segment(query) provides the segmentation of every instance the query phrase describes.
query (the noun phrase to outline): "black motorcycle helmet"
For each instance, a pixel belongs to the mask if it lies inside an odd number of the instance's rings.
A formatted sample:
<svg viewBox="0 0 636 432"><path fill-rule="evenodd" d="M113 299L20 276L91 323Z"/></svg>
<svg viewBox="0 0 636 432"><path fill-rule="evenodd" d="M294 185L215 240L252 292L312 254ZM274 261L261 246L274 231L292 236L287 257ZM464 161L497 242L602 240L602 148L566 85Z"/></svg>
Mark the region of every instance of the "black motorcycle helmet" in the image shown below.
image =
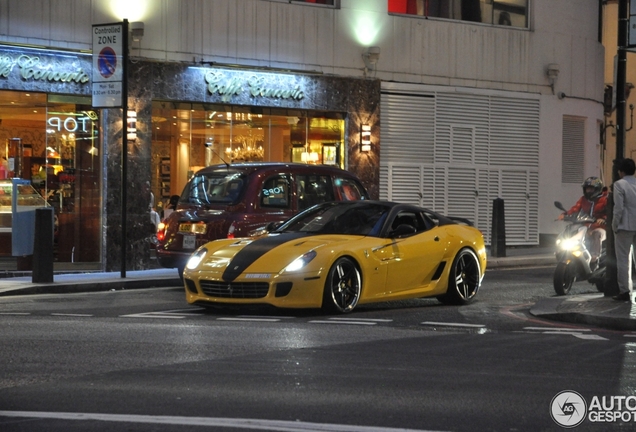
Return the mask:
<svg viewBox="0 0 636 432"><path fill-rule="evenodd" d="M603 190L603 183L598 177L593 176L586 178L582 185L583 193L587 200L591 200L595 199L601 195Z"/></svg>

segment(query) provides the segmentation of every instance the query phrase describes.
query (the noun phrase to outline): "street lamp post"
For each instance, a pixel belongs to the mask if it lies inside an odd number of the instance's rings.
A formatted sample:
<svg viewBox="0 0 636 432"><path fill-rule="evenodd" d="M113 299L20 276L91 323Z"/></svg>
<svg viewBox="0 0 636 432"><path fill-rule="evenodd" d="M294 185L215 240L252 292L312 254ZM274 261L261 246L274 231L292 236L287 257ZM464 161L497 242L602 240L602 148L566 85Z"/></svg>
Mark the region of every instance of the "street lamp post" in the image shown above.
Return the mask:
<svg viewBox="0 0 636 432"><path fill-rule="evenodd" d="M612 182L618 181L617 161L621 160L624 156L625 148L625 127L626 99L625 94L628 35L629 17L628 12L629 0L619 0L618 7L617 67L616 76L616 155L612 169ZM619 293L617 278L616 256L615 249L614 236L612 228L613 212L613 194L610 193L608 201L607 235L606 248L607 259L606 270L606 277L604 287L604 296L613 296Z"/></svg>

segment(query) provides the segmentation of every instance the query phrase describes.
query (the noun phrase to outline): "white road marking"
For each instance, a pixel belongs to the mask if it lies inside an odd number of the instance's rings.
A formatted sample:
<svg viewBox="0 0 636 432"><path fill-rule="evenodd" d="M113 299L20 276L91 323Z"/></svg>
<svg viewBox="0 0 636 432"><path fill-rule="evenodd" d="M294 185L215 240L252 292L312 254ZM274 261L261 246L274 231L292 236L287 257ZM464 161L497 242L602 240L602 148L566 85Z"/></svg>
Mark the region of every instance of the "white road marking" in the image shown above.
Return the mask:
<svg viewBox="0 0 636 432"><path fill-rule="evenodd" d="M541 334L566 335L570 335L581 339L590 340L609 340L609 339L602 337L598 335L590 334L584 334L579 332L573 331L568 332L562 331L546 331Z"/></svg>
<svg viewBox="0 0 636 432"><path fill-rule="evenodd" d="M20 315L18 316L30 315L30 313L16 312L0 312L0 315Z"/></svg>
<svg viewBox="0 0 636 432"><path fill-rule="evenodd" d="M91 317L95 315L89 314L80 314L62 313L51 313L52 316L56 316L75 317Z"/></svg>
<svg viewBox="0 0 636 432"><path fill-rule="evenodd" d="M147 313L132 314L124 315L120 315L120 317L131 318L151 318L172 319L182 319L186 317L186 315L173 314L162 312L145 312Z"/></svg>
<svg viewBox="0 0 636 432"><path fill-rule="evenodd" d="M610 340L598 335L588 333L584 335L584 332L591 332L591 329L566 328L540 327L524 327L524 330L532 332L541 332L542 334L561 335L570 335L580 339L589 340Z"/></svg>
<svg viewBox="0 0 636 432"><path fill-rule="evenodd" d="M252 318L244 317L246 318L236 317L220 317L222 318L217 318L218 321L237 321L258 322L279 322L282 320L275 318Z"/></svg>
<svg viewBox="0 0 636 432"><path fill-rule="evenodd" d="M351 325L375 325L378 323L374 322L357 320L312 320L308 323L328 324Z"/></svg>
<svg viewBox="0 0 636 432"><path fill-rule="evenodd" d="M157 318L178 319L182 319L194 315L199 315L199 311L200 312L206 309L204 308L190 308L186 309L180 309L161 311L140 313L136 314L120 315L120 317L145 318Z"/></svg>
<svg viewBox="0 0 636 432"><path fill-rule="evenodd" d="M422 325L433 326L447 327L470 328L484 328L487 326L483 324L477 324L457 323L435 322L426 321L421 323Z"/></svg>
<svg viewBox="0 0 636 432"><path fill-rule="evenodd" d="M581 329L569 328L547 327L524 327L524 330L539 331L553 331L574 332L589 332L592 330L590 329Z"/></svg>
<svg viewBox="0 0 636 432"><path fill-rule="evenodd" d="M388 319L382 319L362 318L357 318L337 317L328 318L329 320L342 321L365 321L381 323L386 322L391 322L394 320Z"/></svg>
<svg viewBox="0 0 636 432"><path fill-rule="evenodd" d="M39 418L64 420L122 422L129 423L160 424L236 428L289 432L436 432L430 430L348 425L338 424L275 420L231 418L201 417L167 416L133 415L85 413L14 411L0 411L0 417Z"/></svg>

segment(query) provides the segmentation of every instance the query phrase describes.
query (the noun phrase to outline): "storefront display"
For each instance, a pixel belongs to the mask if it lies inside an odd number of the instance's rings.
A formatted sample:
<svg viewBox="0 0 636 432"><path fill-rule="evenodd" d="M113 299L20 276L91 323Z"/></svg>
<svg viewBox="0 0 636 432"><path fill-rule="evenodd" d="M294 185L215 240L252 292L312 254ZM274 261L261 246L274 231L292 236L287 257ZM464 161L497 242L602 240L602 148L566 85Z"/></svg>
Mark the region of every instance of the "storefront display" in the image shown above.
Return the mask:
<svg viewBox="0 0 636 432"><path fill-rule="evenodd" d="M0 156L6 160L6 179L18 178L28 180L38 195L43 197L55 209L56 235L54 258L57 262L100 262L100 241L101 236L99 204L101 200L100 193L100 178L101 166L98 149L98 115L90 106L90 98L83 97L9 91L0 91L0 137L4 145L0 145ZM10 248L4 247L0 254L11 255Z"/></svg>
<svg viewBox="0 0 636 432"><path fill-rule="evenodd" d="M15 233L14 226L14 214L18 217L23 217L25 213L36 208L49 206L41 194L36 191L28 181L20 180L14 185L13 179L0 180L0 256L10 256L16 252L12 246Z"/></svg>
<svg viewBox="0 0 636 432"><path fill-rule="evenodd" d="M154 195L165 201L172 195L179 194L192 175L202 168L219 163L265 162L291 162L322 165L330 165L344 168L344 143L345 127L344 114L303 110L291 110L205 104L175 104L153 101L152 127L153 165L153 179L152 186ZM165 203L157 202L159 209Z"/></svg>

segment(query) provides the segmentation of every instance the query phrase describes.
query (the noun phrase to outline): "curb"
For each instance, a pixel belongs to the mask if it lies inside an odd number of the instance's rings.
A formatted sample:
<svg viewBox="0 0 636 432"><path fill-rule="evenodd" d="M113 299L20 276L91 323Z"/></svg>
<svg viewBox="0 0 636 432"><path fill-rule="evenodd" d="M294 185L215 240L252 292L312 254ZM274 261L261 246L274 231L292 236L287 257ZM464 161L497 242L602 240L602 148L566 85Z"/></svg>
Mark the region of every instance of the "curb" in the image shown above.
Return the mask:
<svg viewBox="0 0 636 432"><path fill-rule="evenodd" d="M20 295L43 294L58 294L75 293L98 292L116 290L173 287L181 286L183 282L178 278L169 278L167 279L119 280L69 283L70 282L43 284L26 284L12 288L0 288L0 297L5 296Z"/></svg>
<svg viewBox="0 0 636 432"><path fill-rule="evenodd" d="M499 268L512 268L521 267L544 266L556 266L557 261L553 255L542 255L540 256L524 256L502 257L497 258L495 257L487 257L487 265L486 269Z"/></svg>
<svg viewBox="0 0 636 432"><path fill-rule="evenodd" d="M611 330L628 331L636 330L636 320L629 318L631 305L618 303L613 300L606 301L602 294L585 296L571 297L566 296L545 298L538 300L528 313L534 316L554 321L576 324L585 324Z"/></svg>

